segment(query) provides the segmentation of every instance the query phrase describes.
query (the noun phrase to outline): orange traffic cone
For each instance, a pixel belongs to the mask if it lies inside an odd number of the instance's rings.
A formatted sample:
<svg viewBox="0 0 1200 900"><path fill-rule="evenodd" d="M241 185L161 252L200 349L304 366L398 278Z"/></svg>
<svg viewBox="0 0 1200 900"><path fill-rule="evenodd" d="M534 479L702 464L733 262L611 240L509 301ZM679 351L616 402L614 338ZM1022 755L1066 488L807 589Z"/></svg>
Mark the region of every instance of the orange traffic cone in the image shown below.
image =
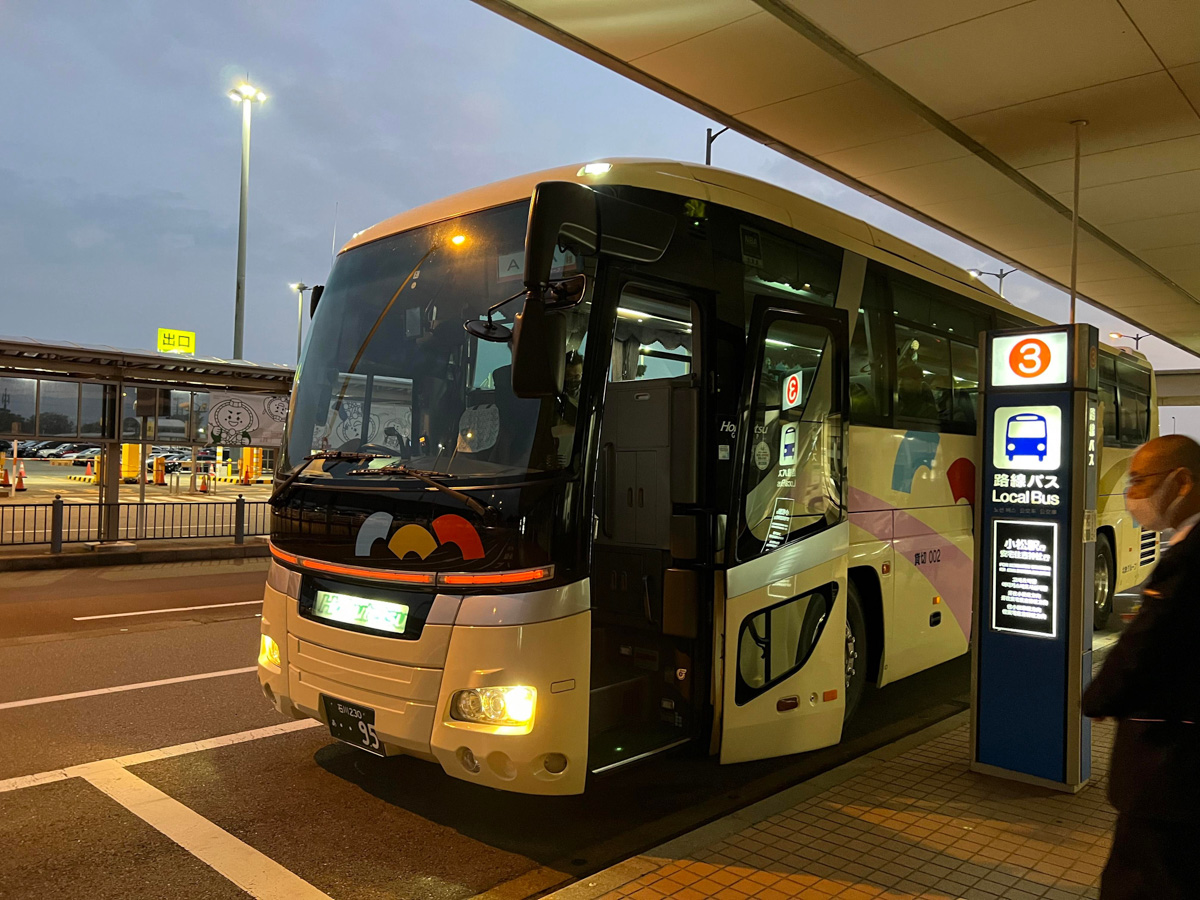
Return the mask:
<svg viewBox="0 0 1200 900"><path fill-rule="evenodd" d="M200 484L198 490L201 493L208 493L209 488L208 485L208 473L206 472L201 475Z"/></svg>
<svg viewBox="0 0 1200 900"><path fill-rule="evenodd" d="M22 463L18 472L15 488L15 492L23 492L27 490L24 481L25 476L24 465Z"/></svg>
<svg viewBox="0 0 1200 900"><path fill-rule="evenodd" d="M86 466L85 477L91 478L94 474L92 464L93 463L89 460Z"/></svg>
<svg viewBox="0 0 1200 900"><path fill-rule="evenodd" d="M22 479L26 476L24 464L23 460L20 460L19 478Z"/></svg>
<svg viewBox="0 0 1200 900"><path fill-rule="evenodd" d="M8 468L6 467L0 467L0 488L7 488L11 487L11 483Z"/></svg>

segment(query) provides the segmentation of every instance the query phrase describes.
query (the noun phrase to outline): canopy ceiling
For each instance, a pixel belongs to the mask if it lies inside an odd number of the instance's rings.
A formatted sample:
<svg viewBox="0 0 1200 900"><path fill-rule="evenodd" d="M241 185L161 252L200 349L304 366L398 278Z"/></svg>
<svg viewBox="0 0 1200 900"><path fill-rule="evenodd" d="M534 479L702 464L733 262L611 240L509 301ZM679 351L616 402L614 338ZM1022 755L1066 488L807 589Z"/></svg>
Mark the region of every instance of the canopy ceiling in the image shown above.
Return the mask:
<svg viewBox="0 0 1200 900"><path fill-rule="evenodd" d="M798 160L805 162L1061 286L1069 284L1074 138L1073 120L1083 118L1078 292L1087 299L1194 352L1200 352L1200 0L645 0L475 0L482 5Z"/></svg>

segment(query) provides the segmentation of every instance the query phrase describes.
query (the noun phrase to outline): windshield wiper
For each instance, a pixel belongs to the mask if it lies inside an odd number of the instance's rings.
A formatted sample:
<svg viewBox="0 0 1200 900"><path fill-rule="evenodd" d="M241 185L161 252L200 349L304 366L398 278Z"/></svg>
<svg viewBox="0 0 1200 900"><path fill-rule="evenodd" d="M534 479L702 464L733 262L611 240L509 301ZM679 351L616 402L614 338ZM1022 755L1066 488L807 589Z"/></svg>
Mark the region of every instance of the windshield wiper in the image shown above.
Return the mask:
<svg viewBox="0 0 1200 900"><path fill-rule="evenodd" d="M385 475L396 474L414 478L439 491L455 498L466 505L478 515L485 518L490 514L496 514L497 510L493 507L483 503L466 493L450 487L443 482L431 477L430 473L410 468L403 465L391 465L374 468L361 468L352 470L346 475L355 476L381 474Z"/></svg>
<svg viewBox="0 0 1200 900"><path fill-rule="evenodd" d="M360 462L380 458L392 458L386 454L374 454L340 450L321 452L307 456L297 468L290 473L284 481L272 494L268 501L273 507L278 507L283 501L287 493L298 478L313 461L320 460L340 460Z"/></svg>

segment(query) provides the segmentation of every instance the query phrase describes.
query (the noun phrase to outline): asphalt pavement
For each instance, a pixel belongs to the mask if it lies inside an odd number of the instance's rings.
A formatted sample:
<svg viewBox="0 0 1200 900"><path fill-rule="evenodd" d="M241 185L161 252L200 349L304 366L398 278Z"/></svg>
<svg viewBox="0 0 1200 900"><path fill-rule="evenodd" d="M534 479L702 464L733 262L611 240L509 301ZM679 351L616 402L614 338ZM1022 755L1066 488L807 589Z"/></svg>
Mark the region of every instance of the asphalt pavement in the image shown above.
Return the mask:
<svg viewBox="0 0 1200 900"><path fill-rule="evenodd" d="M593 781L580 797L540 798L501 793L449 778L437 765L403 757L378 759L332 740L320 726L284 721L261 696L253 670L265 563L262 559L0 574L0 847L0 898L300 898L347 900L390 897L457 900L486 892L489 900L521 900L638 852L965 708L970 672L966 657L868 694L840 746L792 757L724 767L707 757L680 751Z"/></svg>

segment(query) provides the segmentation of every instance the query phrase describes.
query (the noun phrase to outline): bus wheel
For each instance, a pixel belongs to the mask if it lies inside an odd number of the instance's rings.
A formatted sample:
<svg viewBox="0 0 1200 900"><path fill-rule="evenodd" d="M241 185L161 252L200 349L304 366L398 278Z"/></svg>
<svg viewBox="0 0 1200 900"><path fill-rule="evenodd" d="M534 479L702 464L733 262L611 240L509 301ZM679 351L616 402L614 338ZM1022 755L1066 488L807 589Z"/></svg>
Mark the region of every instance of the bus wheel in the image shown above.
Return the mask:
<svg viewBox="0 0 1200 900"><path fill-rule="evenodd" d="M1095 543L1094 594L1094 630L1099 630L1106 627L1113 608L1113 596L1115 585L1115 563L1112 549L1107 538L1099 535Z"/></svg>
<svg viewBox="0 0 1200 900"><path fill-rule="evenodd" d="M869 655L867 643L867 628L860 598L854 582L848 579L847 584L848 603L846 609L845 666L845 702L844 721L850 721L866 688Z"/></svg>

